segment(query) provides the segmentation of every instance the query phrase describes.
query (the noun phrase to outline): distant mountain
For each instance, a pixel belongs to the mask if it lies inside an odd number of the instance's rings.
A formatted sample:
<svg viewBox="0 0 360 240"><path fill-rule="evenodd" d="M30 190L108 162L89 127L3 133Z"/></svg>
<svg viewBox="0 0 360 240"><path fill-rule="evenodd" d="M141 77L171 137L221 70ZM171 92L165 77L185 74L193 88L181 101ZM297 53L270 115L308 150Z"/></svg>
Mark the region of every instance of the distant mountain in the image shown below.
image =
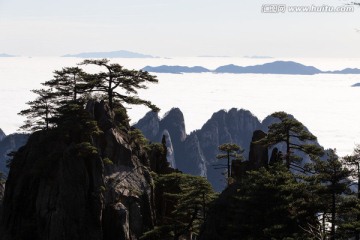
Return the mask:
<svg viewBox="0 0 360 240"><path fill-rule="evenodd" d="M330 71L324 72L322 73L338 74L360 74L360 69L354 68L346 68L346 69L335 71Z"/></svg>
<svg viewBox="0 0 360 240"><path fill-rule="evenodd" d="M206 72L221 73L244 74L279 74L302 75L310 75L326 73L327 74L360 74L360 69L354 68L347 68L342 70L336 71L322 71L312 66L307 66L296 62L290 61L274 61L276 62L266 63L261 65L249 66L245 66L245 67L232 64L221 66L214 70L210 70L206 68L198 66L194 67L178 66L172 66L164 65L155 67L147 66L142 69L149 72L162 73L202 73Z"/></svg>
<svg viewBox="0 0 360 240"><path fill-rule="evenodd" d="M142 69L142 70L150 72L165 73L172 73L176 74L185 73L196 73L211 72L210 70L200 66L189 67L185 66L173 66L163 65L161 66L155 67L147 66Z"/></svg>
<svg viewBox="0 0 360 240"><path fill-rule="evenodd" d="M360 83L356 83L351 86L353 87L360 87Z"/></svg>
<svg viewBox="0 0 360 240"><path fill-rule="evenodd" d="M244 156L248 161L250 158L250 145L253 135L256 130L260 130L267 132L268 126L279 120L270 116L264 119L262 122L249 111L241 109L239 110L234 108L228 111L221 110L213 114L211 118L203 125L201 129L196 130L187 135L185 129L185 123L183 114L180 109L174 108L167 113L161 120L157 113L151 112L147 113L134 127L140 129L146 138L153 142L160 142L164 134L165 136L168 149L168 160L172 166L177 168L185 173L207 177L207 178L216 191L222 191L226 184L222 171L214 168L214 164L218 164L216 157L218 153L218 146L224 143L236 143L244 148ZM281 151L286 152L286 147L283 143L276 146ZM304 163L309 158L304 155Z"/></svg>
<svg viewBox="0 0 360 240"><path fill-rule="evenodd" d="M17 57L15 55L11 55L3 53L0 53L0 57Z"/></svg>
<svg viewBox="0 0 360 240"><path fill-rule="evenodd" d="M270 59L274 57L266 56L259 56L255 55L253 56L244 56L244 58L259 59Z"/></svg>
<svg viewBox="0 0 360 240"><path fill-rule="evenodd" d="M290 61L276 61L274 62L268 63L261 65L257 65L253 66L243 67L231 64L219 67L213 72L220 73L250 73L271 74L286 74L307 75L311 75L321 73L321 70L311 66L306 66L302 64Z"/></svg>
<svg viewBox="0 0 360 240"><path fill-rule="evenodd" d="M232 56L222 55L224 56L209 55L201 55L196 57L203 58L229 58Z"/></svg>
<svg viewBox="0 0 360 240"><path fill-rule="evenodd" d="M154 56L137 53L124 50L118 50L120 51L102 52L90 52L75 54L68 54L61 57L68 57L87 58L154 58Z"/></svg>

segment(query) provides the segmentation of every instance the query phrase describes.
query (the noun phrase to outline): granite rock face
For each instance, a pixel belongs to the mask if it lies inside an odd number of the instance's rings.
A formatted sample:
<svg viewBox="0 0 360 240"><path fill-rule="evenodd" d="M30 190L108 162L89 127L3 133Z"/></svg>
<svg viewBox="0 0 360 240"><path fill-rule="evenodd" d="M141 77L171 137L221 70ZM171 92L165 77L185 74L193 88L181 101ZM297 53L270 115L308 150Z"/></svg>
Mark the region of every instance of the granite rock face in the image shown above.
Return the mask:
<svg viewBox="0 0 360 240"><path fill-rule="evenodd" d="M153 112L149 112L133 126L136 128L140 129L146 138L153 142L161 142L164 135L166 139L167 153L167 158L172 168L177 168L181 169L182 167L180 162L175 160L181 158L181 154L184 148L183 143L187 137L185 129L185 122L183 114L178 108L174 108L165 115L163 119L160 119L157 113ZM176 156L177 153L180 156Z"/></svg>
<svg viewBox="0 0 360 240"><path fill-rule="evenodd" d="M4 140L2 139L6 137L6 135L0 127L0 141Z"/></svg>
<svg viewBox="0 0 360 240"><path fill-rule="evenodd" d="M261 167L266 167L268 164L268 148L257 142L265 138L266 137L266 133L260 130L256 130L253 134L252 140L250 145L249 160L250 166L248 166L252 169L258 169Z"/></svg>
<svg viewBox="0 0 360 240"><path fill-rule="evenodd" d="M134 126L142 131L147 138L151 141L160 142L163 132L166 130L171 137L176 167L183 172L191 174L204 176L210 181L215 190L220 191L227 185L221 170L214 169L213 164L217 163L216 155L218 154L218 146L224 143L232 142L242 146L245 149L244 156L248 156L251 139L254 131L262 128L260 121L248 111L242 109L240 110L233 108L227 112L223 110L215 113L203 126L202 128L193 132L189 135L186 135L183 115L179 109L172 109L161 121L158 116L153 113L149 113Z"/></svg>
<svg viewBox="0 0 360 240"><path fill-rule="evenodd" d="M160 120L159 116L154 112L149 113L136 124L134 126L142 131L145 136L152 142L160 142L163 135L172 141L167 141L168 155L171 160L171 165L186 173L207 177L210 182L216 191L220 191L224 189L226 185L226 181L221 170L215 169L213 165L219 163L219 160L215 158L218 153L218 146L224 143L234 143L240 145L244 150L243 156L249 161L245 164L235 163L236 167L235 171L241 172L247 169L253 169L258 167L267 165L270 154L275 147L281 150L285 149L285 144L278 144L269 150L258 144L253 143L265 137L268 127L279 120L268 115L261 123L251 112L241 109L239 110L234 108L227 111L222 110L215 113L212 116L201 128L186 135L185 128L184 117L180 110L176 108L169 111L164 118ZM309 161L308 156L300 152L295 153L304 158L303 163ZM292 140L297 143L296 139Z"/></svg>
<svg viewBox="0 0 360 240"><path fill-rule="evenodd" d="M7 161L9 158L8 154L14 151L17 151L21 146L25 145L28 139L29 135L20 133L16 133L6 136L4 136L0 142L0 172L4 173L6 176L8 173L8 168L6 167ZM1 140L1 135L0 138Z"/></svg>
<svg viewBox="0 0 360 240"><path fill-rule="evenodd" d="M76 144L67 138L58 137L57 133L37 132L31 135L27 144L19 150L12 161L9 175L7 180L3 206L2 233L0 239L6 240L25 239L44 239L49 240L84 239L88 240L111 239L131 240L138 239L147 230L152 228L154 223L153 196L152 181L147 164L146 155L139 146L133 146L128 133L130 129L128 125L119 130L115 125L114 120L117 116L102 102L89 102L87 108L104 133L92 138L90 145ZM96 149L91 154L82 152L83 148Z"/></svg>

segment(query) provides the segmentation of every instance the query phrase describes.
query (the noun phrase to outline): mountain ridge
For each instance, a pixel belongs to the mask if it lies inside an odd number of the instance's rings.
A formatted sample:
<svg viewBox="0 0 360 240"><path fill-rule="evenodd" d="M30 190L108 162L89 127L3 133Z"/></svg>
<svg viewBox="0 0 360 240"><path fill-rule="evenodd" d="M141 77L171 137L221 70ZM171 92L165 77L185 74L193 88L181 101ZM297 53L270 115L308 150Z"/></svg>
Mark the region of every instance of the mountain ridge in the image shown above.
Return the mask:
<svg viewBox="0 0 360 240"><path fill-rule="evenodd" d="M259 130L266 133L269 125L279 120L269 116L261 121L253 114L249 110L233 108L227 111L223 110L213 113L211 117L205 122L201 128L193 131L189 134L186 134L185 127L184 116L179 108L173 108L167 113L165 117L160 118L157 113L148 113L133 126L141 130L146 138L152 142L160 142L165 134L168 151L168 158L171 158L171 165L186 173L206 177L216 191L222 191L226 184L224 177L220 171L215 169L213 165L219 163L215 155L219 154L218 146L224 143L234 143L240 145L244 150L244 154L245 159L250 160L250 151L252 138L255 131ZM280 150L284 152L286 151L284 144L279 144L275 146ZM307 156L304 156L304 162L308 161ZM269 149L269 156L272 150Z"/></svg>
<svg viewBox="0 0 360 240"><path fill-rule="evenodd" d="M144 67L142 70L159 73L204 73L208 72L215 73L221 73L244 74L277 74L300 75L330 74L360 74L360 69L354 68L346 68L341 70L331 71L323 71L315 67L311 66L307 66L303 64L292 61L273 61L275 62L266 63L258 65L246 66L240 66L231 64L220 66L213 70L208 69L204 67L198 66L191 67L187 66L183 66L175 65L172 66L168 65L163 65L155 67L149 66Z"/></svg>
<svg viewBox="0 0 360 240"><path fill-rule="evenodd" d="M8 57L17 57L14 55L12 55L4 53L0 53L0 57L5 57L3 58Z"/></svg>
<svg viewBox="0 0 360 240"><path fill-rule="evenodd" d="M162 66L155 67L147 66L142 69L142 70L150 72L165 73L171 73L175 74L186 73L199 73L208 72L212 71L208 69L200 66L189 67L183 66L176 66L160 65Z"/></svg>
<svg viewBox="0 0 360 240"><path fill-rule="evenodd" d="M99 52L86 52L75 54L67 54L60 57L68 57L87 58L156 58L156 57L149 55L129 51L125 50L117 50L119 51Z"/></svg>

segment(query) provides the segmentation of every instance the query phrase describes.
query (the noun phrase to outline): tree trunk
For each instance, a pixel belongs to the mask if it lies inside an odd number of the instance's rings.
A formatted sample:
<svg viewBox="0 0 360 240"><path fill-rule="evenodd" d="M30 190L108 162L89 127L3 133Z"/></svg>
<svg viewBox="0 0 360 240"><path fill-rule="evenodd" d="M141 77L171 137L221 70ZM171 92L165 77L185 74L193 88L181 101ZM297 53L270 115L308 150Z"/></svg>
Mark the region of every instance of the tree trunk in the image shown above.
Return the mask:
<svg viewBox="0 0 360 240"><path fill-rule="evenodd" d="M228 164L227 162L228 175L228 187L229 185L230 177L231 175L230 170L231 172L230 165L230 153L228 150L227 155Z"/></svg>
<svg viewBox="0 0 360 240"><path fill-rule="evenodd" d="M113 93L112 84L113 80L112 79L111 73L110 71L109 83L108 90L108 94L109 106L112 111L113 109Z"/></svg>
<svg viewBox="0 0 360 240"><path fill-rule="evenodd" d="M290 139L289 132L287 133L286 142L287 149L286 152L286 165L289 170L290 168Z"/></svg>
<svg viewBox="0 0 360 240"><path fill-rule="evenodd" d="M322 226L322 232L323 240L326 240L326 212L323 213Z"/></svg>
<svg viewBox="0 0 360 240"><path fill-rule="evenodd" d="M335 225L336 209L336 197L334 191L332 194L332 207L331 216L332 214L331 221L331 240L335 240Z"/></svg>
<svg viewBox="0 0 360 240"><path fill-rule="evenodd" d="M109 105L110 109L113 110L113 95L111 90L108 91Z"/></svg>
<svg viewBox="0 0 360 240"><path fill-rule="evenodd" d="M203 220L205 223L206 215L206 204L205 197L205 193L202 193L202 199L203 205L202 203L203 213Z"/></svg>
<svg viewBox="0 0 360 240"><path fill-rule="evenodd" d="M49 128L49 121L48 114L49 116L49 111L50 110L46 109L45 121L46 125L46 130L50 129Z"/></svg>
<svg viewBox="0 0 360 240"><path fill-rule="evenodd" d="M73 99L75 103L77 99L77 85L76 76L74 73L73 77L74 89L73 87L74 94Z"/></svg>

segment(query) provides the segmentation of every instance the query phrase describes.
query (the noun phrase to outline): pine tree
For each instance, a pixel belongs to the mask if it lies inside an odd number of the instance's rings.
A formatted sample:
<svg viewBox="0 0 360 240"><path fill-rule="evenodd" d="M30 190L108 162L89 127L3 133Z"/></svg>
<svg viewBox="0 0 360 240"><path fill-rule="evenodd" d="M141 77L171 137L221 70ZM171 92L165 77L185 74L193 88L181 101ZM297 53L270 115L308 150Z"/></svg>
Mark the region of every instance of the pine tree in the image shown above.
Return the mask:
<svg viewBox="0 0 360 240"><path fill-rule="evenodd" d="M95 126L96 124L90 118L89 114L84 110L85 94L91 92L92 85L89 83L88 74L78 67L68 67L55 71L53 79L42 84L52 90L53 100L55 107L55 113L51 120L56 126L60 126L69 130L74 129L77 124L80 130L82 126L86 126L87 130L97 132L98 130Z"/></svg>
<svg viewBox="0 0 360 240"><path fill-rule="evenodd" d="M149 101L143 100L137 96L137 89L147 89L146 83L157 83L158 81L155 76L150 75L148 72L140 70L139 71L133 70L129 70L124 68L120 65L116 63L111 65L107 59L103 59L101 60L84 60L80 65L96 65L102 67L106 69L106 71L95 74L89 74L88 79L91 79L91 83L93 86L93 90L91 91L105 93L107 97L109 104L110 108L114 109L116 101L124 102L128 104L140 104L144 105L148 107L154 111L158 111L159 109ZM124 93L120 93L120 90L126 92Z"/></svg>
<svg viewBox="0 0 360 240"><path fill-rule="evenodd" d="M27 119L21 129L29 131L44 130L48 130L52 126L51 119L55 116L56 112L55 95L52 89L41 89L37 90L32 90L32 92L38 95L36 99L32 101L27 102L29 108L18 113L20 115L26 116Z"/></svg>
<svg viewBox="0 0 360 240"><path fill-rule="evenodd" d="M357 196L356 194L358 204L360 205L360 155L360 145L357 145L354 150L353 154L348 156L345 156L344 159L345 164L352 170L352 176L355 180L356 178L357 186ZM356 209L356 221L353 222L353 226L355 234L355 240L359 240L360 238L360 208Z"/></svg>
<svg viewBox="0 0 360 240"><path fill-rule="evenodd" d="M222 164L218 164L214 165L216 169L226 168L227 169L228 185L231 177L231 161L234 160L242 160L244 159L242 155L242 154L244 151L241 147L236 144L230 143L226 143L221 145L218 148L221 153L216 156L217 159L226 159L227 161L227 165Z"/></svg>
<svg viewBox="0 0 360 240"><path fill-rule="evenodd" d="M274 123L269 126L268 134L265 139L260 141L260 142L269 146L273 146L279 143L286 143L286 151L285 155L286 165L289 170L291 166L297 167L292 163L299 160L299 158L293 154L293 150L297 150L307 154L311 157L314 157L322 155L322 149L314 144L307 142L310 141L315 141L316 137L307 130L304 125L284 112L276 112L270 115L280 120L280 122Z"/></svg>
<svg viewBox="0 0 360 240"><path fill-rule="evenodd" d="M208 222L200 239L224 239L224 240L237 239L309 239L309 233L304 230L304 226L313 225L317 223L316 209L312 209L310 202L311 197L307 191L305 182L297 181L292 173L281 163L276 163L268 168L262 167L257 170L247 171L241 182L237 182L229 187L222 193L209 211Z"/></svg>
<svg viewBox="0 0 360 240"><path fill-rule="evenodd" d="M323 223L330 222L330 229L329 234L331 240L335 240L339 234L337 233L336 229L341 226L344 222L341 216L344 215L349 208L347 205L351 199L345 195L351 193L351 188L350 190L351 182L350 177L352 172L344 165L336 154L335 150L330 149L327 153L327 160L323 160L317 159L306 167L310 167L314 174L308 178L314 183L315 193L318 197L321 204L318 211L323 213ZM322 226L323 231L326 231L326 227Z"/></svg>
<svg viewBox="0 0 360 240"><path fill-rule="evenodd" d="M155 178L155 188L158 193L158 202L161 206L156 207L161 211L157 213L158 219L158 224L154 229L144 234L143 239L169 239L177 240L186 236L186 239L194 239L191 237L198 235L202 224L207 216L206 214L210 205L216 197L216 195L210 184L205 178L198 176L194 176L177 172L173 172L175 173L156 175Z"/></svg>
<svg viewBox="0 0 360 240"><path fill-rule="evenodd" d="M128 124L123 116L127 116L125 108L120 104L123 102L130 104L143 104L156 111L160 110L154 105L148 101L138 98L137 93L137 89L147 89L146 83L157 83L156 77L152 76L148 72L124 69L118 64L110 64L108 60L105 59L101 60L85 60L82 64L93 64L101 67L105 67L108 71L92 74L87 73L78 67L67 67L54 72L54 78L42 84L48 89L32 90L39 96L33 101L28 102L29 108L18 113L27 117L27 119L22 129L30 131L34 131L42 129L48 129L55 126L67 126L71 131L71 124L81 121L85 124L84 126L89 126L90 132L98 132L94 122L91 121L89 114L85 112L84 107L85 100L95 95L102 99L108 99L108 103L110 107L115 113L115 120L122 119L117 124ZM121 95L120 90L125 91L125 93Z"/></svg>
<svg viewBox="0 0 360 240"><path fill-rule="evenodd" d="M89 86L86 81L86 74L83 70L78 67L67 67L60 70L54 71L54 78L44 83L43 85L52 89L53 89L56 94L57 100L61 103L66 103L71 101L75 103L79 100L81 94L82 94L91 90L86 88Z"/></svg>

